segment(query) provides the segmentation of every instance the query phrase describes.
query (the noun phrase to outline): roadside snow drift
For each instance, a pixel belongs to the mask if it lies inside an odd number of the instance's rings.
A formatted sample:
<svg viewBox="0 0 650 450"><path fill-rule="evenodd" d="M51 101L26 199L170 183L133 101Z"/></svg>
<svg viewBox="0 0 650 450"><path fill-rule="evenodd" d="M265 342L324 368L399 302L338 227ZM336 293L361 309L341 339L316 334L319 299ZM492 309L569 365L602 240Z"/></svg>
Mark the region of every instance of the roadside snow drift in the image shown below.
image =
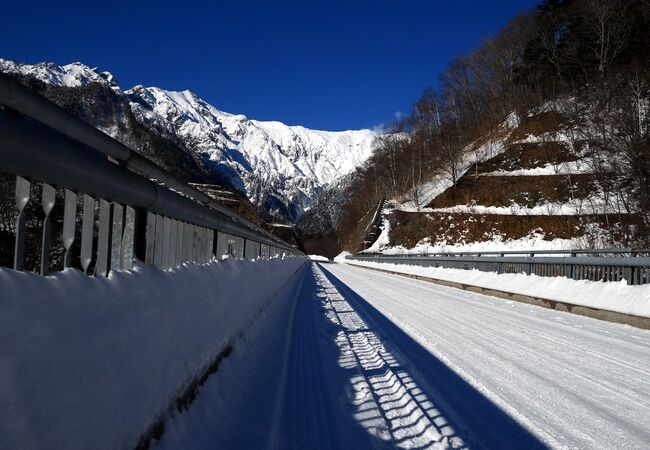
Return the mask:
<svg viewBox="0 0 650 450"><path fill-rule="evenodd" d="M479 287L563 302L571 304L642 317L650 317L650 285L630 286L625 281L615 282L597 282L585 280L574 280L564 277L543 277L535 275L517 274L500 274L475 270L466 270L445 268L423 267L390 263L380 263L368 261L344 260L349 264L432 278L440 280L462 283Z"/></svg>
<svg viewBox="0 0 650 450"><path fill-rule="evenodd" d="M88 277L77 271L70 270L47 277L0 268L0 398L3 402L0 417L0 449L84 449L133 448L142 434L192 379L199 374L221 349L245 327L251 318L291 277L305 262L305 258L290 258L283 260L228 260L201 265L190 263L168 271L141 266L131 272L113 273L109 279Z"/></svg>

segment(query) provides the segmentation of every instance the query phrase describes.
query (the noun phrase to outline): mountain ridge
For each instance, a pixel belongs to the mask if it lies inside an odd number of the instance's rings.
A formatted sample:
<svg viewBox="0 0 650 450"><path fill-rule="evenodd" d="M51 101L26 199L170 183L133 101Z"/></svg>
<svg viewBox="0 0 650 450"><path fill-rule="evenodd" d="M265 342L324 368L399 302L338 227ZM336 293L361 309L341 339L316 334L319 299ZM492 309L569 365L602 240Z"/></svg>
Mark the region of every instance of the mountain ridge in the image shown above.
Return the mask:
<svg viewBox="0 0 650 450"><path fill-rule="evenodd" d="M102 72L78 62L62 66L51 63L26 64L0 59L0 71L32 78L49 85L78 89L96 83L110 90L127 102L136 120L146 128L188 150L214 175L226 180L271 216L294 222L311 207L322 190L352 172L371 156L378 133L370 130L329 131L313 130L300 126L291 126L275 121L262 121L251 119L242 114L234 114L222 111L190 91L174 91L139 85L123 91L115 76L109 72ZM108 134L117 138L119 133L111 127L98 127Z"/></svg>

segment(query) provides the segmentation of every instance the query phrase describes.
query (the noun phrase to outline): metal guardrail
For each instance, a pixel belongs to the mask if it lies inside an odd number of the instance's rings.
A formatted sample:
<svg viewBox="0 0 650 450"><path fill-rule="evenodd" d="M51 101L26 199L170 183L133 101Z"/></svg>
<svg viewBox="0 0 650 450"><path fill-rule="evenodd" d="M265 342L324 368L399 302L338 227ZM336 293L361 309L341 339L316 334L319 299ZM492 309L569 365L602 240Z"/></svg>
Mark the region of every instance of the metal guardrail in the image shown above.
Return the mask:
<svg viewBox="0 0 650 450"><path fill-rule="evenodd" d="M347 258L354 260L413 265L425 267L438 267L470 270L474 269L487 272L506 273L522 273L548 277L565 277L577 280L606 281L617 281L626 280L629 285L650 284L650 249L607 249L605 250L580 250L522 251L446 253L425 255L406 255L358 254Z"/></svg>
<svg viewBox="0 0 650 450"><path fill-rule="evenodd" d="M523 255L532 257L546 255L561 255L576 256L581 255L628 256L635 257L641 255L650 256L650 249L636 248L609 248L605 249L582 249L560 250L528 250L506 251L484 251L462 252L417 253L392 255L390 254L365 252L361 255L366 256L389 257L395 256L416 257L460 256L508 256Z"/></svg>
<svg viewBox="0 0 650 450"><path fill-rule="evenodd" d="M77 222L81 225L80 259L83 270L87 271L94 261L94 274L106 276L110 270L131 270L135 258L162 268L168 268L185 261L206 262L215 255L229 254L239 257L272 257L281 254L302 254L299 250L221 205L202 192L176 179L157 165L6 76L0 73L0 171L16 175L16 238L13 269L23 270L25 254L25 209L29 202L32 184L42 184L41 203L44 218L41 248L41 274L47 274L51 235L50 219L56 200L56 187L65 189L63 223L64 268L70 266L72 245L75 241ZM79 196L82 200L81 218L77 212Z"/></svg>

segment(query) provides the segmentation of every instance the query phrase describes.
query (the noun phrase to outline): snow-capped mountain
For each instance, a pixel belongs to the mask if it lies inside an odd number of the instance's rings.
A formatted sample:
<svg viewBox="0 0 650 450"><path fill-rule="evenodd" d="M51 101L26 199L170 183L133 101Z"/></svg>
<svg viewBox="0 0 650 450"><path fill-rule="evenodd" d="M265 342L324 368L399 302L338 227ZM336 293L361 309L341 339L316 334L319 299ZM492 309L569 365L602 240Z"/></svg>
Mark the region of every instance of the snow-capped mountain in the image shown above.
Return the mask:
<svg viewBox="0 0 650 450"><path fill-rule="evenodd" d="M139 123L182 148L192 151L209 170L241 191L255 204L274 215L295 221L309 208L323 189L355 170L371 155L376 133L368 130L334 132L310 130L300 126L288 126L279 122L264 122L220 111L190 91L175 92L153 87L136 86L131 89L122 91L113 75L78 63L60 66L49 63L28 65L0 59L0 71L33 78L49 85L75 88L97 83L109 88L125 100ZM104 131L119 139L110 127L102 127Z"/></svg>
<svg viewBox="0 0 650 450"><path fill-rule="evenodd" d="M0 58L0 71L7 73L16 73L32 77L41 81L47 84L70 87L78 87L93 83L97 83L109 85L118 89L117 81L110 72L99 72L96 68L92 69L78 62L62 66L58 66L52 63L26 64L22 64Z"/></svg>
<svg viewBox="0 0 650 450"><path fill-rule="evenodd" d="M365 161L371 154L375 133L368 130L336 132L316 131L297 126L288 126L279 122L265 122L248 119L245 115L235 115L220 111L189 91L175 92L137 86L125 92L138 121L165 134L182 141L200 155L211 169L227 176L234 185L246 193L250 200L270 211L280 211L285 207L290 217L297 218L311 205L322 188L348 174Z"/></svg>

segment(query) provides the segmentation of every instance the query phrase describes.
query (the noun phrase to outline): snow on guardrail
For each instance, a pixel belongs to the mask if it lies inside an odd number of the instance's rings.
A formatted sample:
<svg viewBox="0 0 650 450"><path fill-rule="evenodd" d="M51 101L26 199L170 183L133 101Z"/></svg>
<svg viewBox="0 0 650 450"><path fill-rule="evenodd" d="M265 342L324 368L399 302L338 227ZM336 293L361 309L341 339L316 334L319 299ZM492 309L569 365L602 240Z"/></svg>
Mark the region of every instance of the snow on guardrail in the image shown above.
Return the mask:
<svg viewBox="0 0 650 450"><path fill-rule="evenodd" d="M297 257L283 260L236 260L231 258L202 265L187 263L168 271L142 265L129 272L114 272L107 278L85 276L82 272L70 269L47 277L0 268L0 397L2 401L0 420L0 449L84 449L133 448L155 419L166 410L173 400L210 362L305 262L307 258Z"/></svg>
<svg viewBox="0 0 650 450"><path fill-rule="evenodd" d="M551 300L642 317L650 318L650 284L640 285L628 285L625 280L607 282L571 279L564 277L545 277L534 275L506 273L484 272L475 269L471 270L411 265L348 259L340 259L336 261L355 265L414 275L512 293Z"/></svg>

